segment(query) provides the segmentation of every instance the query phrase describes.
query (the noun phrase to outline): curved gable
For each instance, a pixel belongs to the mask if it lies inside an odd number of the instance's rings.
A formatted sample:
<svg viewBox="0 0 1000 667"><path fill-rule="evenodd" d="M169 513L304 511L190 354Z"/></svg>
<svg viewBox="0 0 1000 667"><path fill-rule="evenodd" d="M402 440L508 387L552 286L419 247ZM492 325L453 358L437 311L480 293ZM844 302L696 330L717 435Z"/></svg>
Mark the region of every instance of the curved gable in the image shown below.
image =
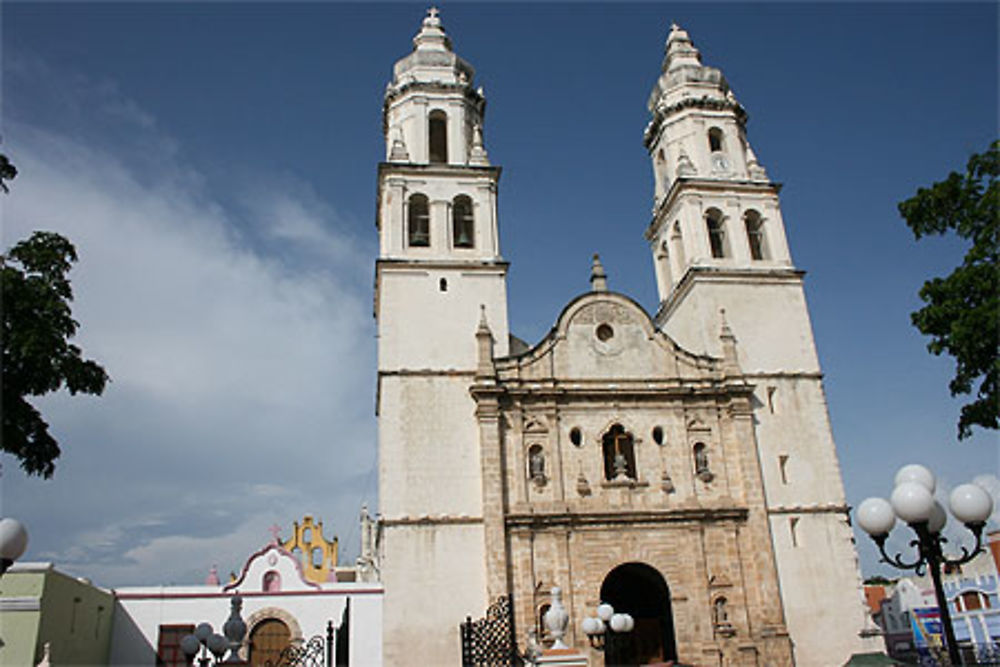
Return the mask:
<svg viewBox="0 0 1000 667"><path fill-rule="evenodd" d="M631 298L615 292L593 291L581 295L569 303L560 314L554 327L542 341L522 354L497 360L496 367L501 378L516 377L523 380L602 380L655 378L659 380L674 378L681 379L702 377L717 370L718 361L709 357L694 355L683 350L661 331L657 330L649 314Z"/></svg>

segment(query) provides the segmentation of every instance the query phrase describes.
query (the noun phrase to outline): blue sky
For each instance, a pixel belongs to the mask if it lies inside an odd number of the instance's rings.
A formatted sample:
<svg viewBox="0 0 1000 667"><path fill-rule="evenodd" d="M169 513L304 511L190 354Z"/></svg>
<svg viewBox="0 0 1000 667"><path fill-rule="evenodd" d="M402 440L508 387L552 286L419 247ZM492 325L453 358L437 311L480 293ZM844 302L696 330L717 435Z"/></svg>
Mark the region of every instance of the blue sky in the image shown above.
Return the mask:
<svg viewBox="0 0 1000 667"><path fill-rule="evenodd" d="M27 559L48 560L106 586L199 581L213 563L228 571L268 538L267 527L311 512L333 527L348 558L356 553L359 503L375 504L374 325L371 315L376 163L382 158L381 99L393 62L407 53L425 9L423 4L245 3L3 4L3 148L22 171L3 203L3 246L39 228L63 231L76 242L82 259L73 272L80 345L104 364L114 380L103 398L55 396L38 401L65 450L53 480L27 479L9 457L3 460L2 514L22 518L33 535ZM750 116L748 138L772 178L784 184L782 206L794 262L807 272L806 289L849 503L889 491L895 468L914 460L934 467L948 487L982 474L996 486L1000 450L994 432L958 444L954 433L958 404L947 396L952 361L930 356L909 321L923 279L949 271L961 258L962 245L951 238L914 239L896 212L896 203L957 168L997 136L997 8L995 4L495 4L442 4L441 16L459 54L474 65L488 100L485 137L491 160L504 168L500 194L501 248L512 264L508 283L511 330L530 342L544 335L565 303L588 286L590 254L600 252L612 286L655 310L653 267L642 234L650 218L652 175L640 138L649 116L645 108L671 20L688 29L706 63L721 68ZM863 569L878 572L868 539L858 539Z"/></svg>

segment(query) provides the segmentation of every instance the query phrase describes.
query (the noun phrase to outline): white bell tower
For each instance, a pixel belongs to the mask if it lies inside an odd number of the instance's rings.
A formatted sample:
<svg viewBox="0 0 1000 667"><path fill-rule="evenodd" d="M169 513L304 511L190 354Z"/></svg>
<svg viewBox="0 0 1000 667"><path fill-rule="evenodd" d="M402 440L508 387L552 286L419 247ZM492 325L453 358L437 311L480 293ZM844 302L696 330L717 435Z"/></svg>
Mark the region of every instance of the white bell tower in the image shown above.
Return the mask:
<svg viewBox="0 0 1000 667"><path fill-rule="evenodd" d="M746 135L747 115L718 69L704 65L687 32L673 24L667 40L662 70L647 103L652 116L644 137L654 171L654 211L646 236L651 245L660 299L656 323L686 349L722 357L717 331L723 316L736 338L740 366L755 385L755 420L759 455L785 613L798 665L843 664L853 652L879 649L867 635L869 629L845 498L803 286L803 272L795 268L789 252L778 197L780 186L770 181L751 148Z"/></svg>
<svg viewBox="0 0 1000 667"><path fill-rule="evenodd" d="M377 222L380 249L376 265L375 308L378 336L378 423L380 508L382 517L381 570L386 592L383 627L385 664L456 664L460 661L458 625L467 615L480 616L486 607L482 483L475 404L469 392L477 365L476 331L483 311L495 336L495 354L507 355L506 263L499 253L496 189L501 169L490 165L482 137L485 102L482 89L473 87L474 69L454 53L436 10L432 7L413 41L414 51L394 64L393 78L386 88L383 115L387 158L379 165Z"/></svg>

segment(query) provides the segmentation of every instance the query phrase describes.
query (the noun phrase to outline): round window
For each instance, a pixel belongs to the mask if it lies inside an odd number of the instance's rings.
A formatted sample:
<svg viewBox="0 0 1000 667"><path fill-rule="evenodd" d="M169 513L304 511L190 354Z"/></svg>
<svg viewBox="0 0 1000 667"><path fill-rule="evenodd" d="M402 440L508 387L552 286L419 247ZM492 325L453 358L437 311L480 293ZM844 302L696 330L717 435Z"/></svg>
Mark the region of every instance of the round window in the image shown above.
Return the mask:
<svg viewBox="0 0 1000 667"><path fill-rule="evenodd" d="M614 335L614 330L610 325L606 323L602 323L597 327L596 332L597 337L600 341L605 342L611 339Z"/></svg>
<svg viewBox="0 0 1000 667"><path fill-rule="evenodd" d="M582 435L580 429L577 427L573 427L570 432L570 439L573 445L580 446L582 442Z"/></svg>

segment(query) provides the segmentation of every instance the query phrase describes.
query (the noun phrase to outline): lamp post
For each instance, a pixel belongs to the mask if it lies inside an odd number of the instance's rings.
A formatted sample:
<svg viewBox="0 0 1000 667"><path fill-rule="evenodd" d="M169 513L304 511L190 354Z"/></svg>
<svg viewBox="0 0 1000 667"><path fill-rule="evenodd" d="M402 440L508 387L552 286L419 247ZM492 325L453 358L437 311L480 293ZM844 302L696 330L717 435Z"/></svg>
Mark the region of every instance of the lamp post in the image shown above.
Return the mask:
<svg viewBox="0 0 1000 667"><path fill-rule="evenodd" d="M888 502L882 498L867 498L858 507L855 516L861 528L869 534L879 549L882 561L901 569L912 569L920 576L926 568L931 575L950 661L955 665L961 664L949 610L942 586L940 570L942 565L959 565L969 562L981 551L981 535L993 508L993 500L985 490L974 484L962 484L953 490L949 498L950 512L970 530L975 539L975 546L971 551L962 545L962 556L951 559L943 555L942 546L948 540L940 534L948 519L946 510L933 496L936 484L933 474L924 466L911 464L900 468L895 477L895 487ZM917 536L909 544L917 549L917 557L911 561L904 560L899 552L890 557L885 550L886 540L898 517L907 523Z"/></svg>
<svg viewBox="0 0 1000 667"><path fill-rule="evenodd" d="M615 661L615 665L620 663L621 640L634 629L635 622L632 616L626 613L616 613L612 605L607 603L601 603L596 610L596 616L585 618L581 624L582 630L587 636L592 647L599 651L605 651L609 654L607 658Z"/></svg>
<svg viewBox="0 0 1000 667"><path fill-rule="evenodd" d="M212 626L206 622L200 623L196 628L193 634L186 635L181 639L180 646L187 659L188 665L192 664L197 655L199 667L209 667L211 659L207 656L210 652L214 657L216 666L224 663L222 659L228 649L230 653L226 663L242 663L238 656L238 651L247 630L247 626L240 615L242 604L242 598L238 595L234 595L231 599L231 610L230 615L223 626L223 634L214 633Z"/></svg>
<svg viewBox="0 0 1000 667"><path fill-rule="evenodd" d="M15 519L11 518L2 518L0 522L0 578L15 561L22 556L26 549L28 541L28 534L23 524Z"/></svg>

